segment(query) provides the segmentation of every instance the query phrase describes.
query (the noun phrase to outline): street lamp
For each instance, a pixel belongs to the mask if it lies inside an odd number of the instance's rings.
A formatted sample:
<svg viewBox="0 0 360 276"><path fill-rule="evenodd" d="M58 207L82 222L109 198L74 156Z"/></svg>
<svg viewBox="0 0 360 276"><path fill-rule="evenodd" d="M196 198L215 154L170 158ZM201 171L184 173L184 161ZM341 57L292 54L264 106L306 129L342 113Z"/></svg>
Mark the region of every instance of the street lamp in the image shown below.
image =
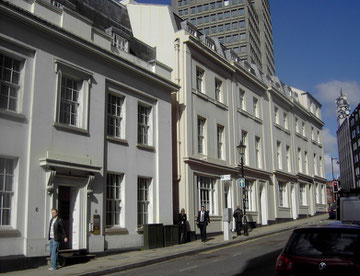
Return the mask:
<svg viewBox="0 0 360 276"><path fill-rule="evenodd" d="M241 176L245 184L245 188L243 188L243 212L244 216L243 220L244 224L243 226L244 230L244 235L247 236L248 236L248 230L246 212L246 182L244 176L244 158L246 146L243 141L243 137L242 137L238 146L237 145L237 149L239 153L241 158L240 160L241 172Z"/></svg>
<svg viewBox="0 0 360 276"><path fill-rule="evenodd" d="M335 180L334 176L333 161L333 160L337 160L339 159L335 157L331 157L331 162L332 176L332 180L334 181ZM337 162L338 164L338 161Z"/></svg>

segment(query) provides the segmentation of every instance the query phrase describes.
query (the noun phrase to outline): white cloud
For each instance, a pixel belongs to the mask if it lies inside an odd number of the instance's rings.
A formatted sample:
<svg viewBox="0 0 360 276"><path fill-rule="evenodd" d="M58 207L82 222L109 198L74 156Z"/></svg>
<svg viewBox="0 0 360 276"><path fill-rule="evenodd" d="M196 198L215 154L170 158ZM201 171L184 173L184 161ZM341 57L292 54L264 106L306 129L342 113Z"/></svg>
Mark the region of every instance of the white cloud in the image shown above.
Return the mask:
<svg viewBox="0 0 360 276"><path fill-rule="evenodd" d="M342 81L334 80L325 83L321 83L315 86L316 91L314 94L315 98L326 108L323 108L323 114L325 117L330 116L333 118L336 118L336 110L335 99L340 95L340 91L342 88L343 94L347 95L350 105L352 109L358 105L360 101L360 84L355 81Z"/></svg>
<svg viewBox="0 0 360 276"><path fill-rule="evenodd" d="M323 139L324 153L329 154L337 156L338 155L337 148L337 137L331 134L331 130L328 128L324 128L322 133Z"/></svg>

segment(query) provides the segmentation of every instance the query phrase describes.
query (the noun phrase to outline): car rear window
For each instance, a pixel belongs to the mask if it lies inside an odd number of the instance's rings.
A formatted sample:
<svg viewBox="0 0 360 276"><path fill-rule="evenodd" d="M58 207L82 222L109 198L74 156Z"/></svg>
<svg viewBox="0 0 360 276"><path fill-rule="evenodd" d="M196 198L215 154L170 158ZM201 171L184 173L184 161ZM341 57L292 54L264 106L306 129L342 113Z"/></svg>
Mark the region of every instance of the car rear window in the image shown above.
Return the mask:
<svg viewBox="0 0 360 276"><path fill-rule="evenodd" d="M359 256L360 244L360 232L353 229L334 229L330 228L328 229L306 229L306 231L295 231L290 239L286 249L286 251L293 255L302 256L317 256L321 257L328 256L341 256L348 257Z"/></svg>

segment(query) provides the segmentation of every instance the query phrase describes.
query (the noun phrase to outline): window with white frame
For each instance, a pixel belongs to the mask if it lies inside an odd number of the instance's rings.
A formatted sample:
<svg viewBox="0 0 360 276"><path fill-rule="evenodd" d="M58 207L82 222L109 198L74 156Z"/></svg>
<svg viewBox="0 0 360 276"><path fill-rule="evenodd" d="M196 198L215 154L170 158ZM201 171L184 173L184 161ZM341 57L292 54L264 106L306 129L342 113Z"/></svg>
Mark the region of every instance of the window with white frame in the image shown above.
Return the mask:
<svg viewBox="0 0 360 276"><path fill-rule="evenodd" d="M20 78L22 62L11 57L0 53L0 108L9 111L19 112L19 108Z"/></svg>
<svg viewBox="0 0 360 276"><path fill-rule="evenodd" d="M14 176L15 166L15 160L6 158L0 157L0 226L7 226L11 225L12 205L12 201L14 193L14 188L15 184L14 182L15 174Z"/></svg>
<svg viewBox="0 0 360 276"><path fill-rule="evenodd" d="M151 178L148 178L138 177L138 186L137 207L137 222L138 228L142 227L143 225L148 223L149 215L150 194L149 190L151 182Z"/></svg>
<svg viewBox="0 0 360 276"><path fill-rule="evenodd" d="M245 146L245 151L243 159L243 161L245 165L249 165L248 158L247 159L248 155L249 148L248 145L248 132L243 130L241 132L241 136L243 140L243 142Z"/></svg>
<svg viewBox="0 0 360 276"><path fill-rule="evenodd" d="M218 159L223 159L223 143L224 127L220 125L217 125L217 155Z"/></svg>
<svg viewBox="0 0 360 276"><path fill-rule="evenodd" d="M321 131L317 130L317 142L320 143L321 143L320 136L320 132Z"/></svg>
<svg viewBox="0 0 360 276"><path fill-rule="evenodd" d="M279 111L278 107L274 107L274 111L275 121L276 124L279 124Z"/></svg>
<svg viewBox="0 0 360 276"><path fill-rule="evenodd" d="M322 160L322 156L319 156L319 176L321 176L322 178L323 174L323 167Z"/></svg>
<svg viewBox="0 0 360 276"><path fill-rule="evenodd" d="M151 146L152 144L152 108L149 106L142 104L138 103L138 138L137 140L138 144L147 145Z"/></svg>
<svg viewBox="0 0 360 276"><path fill-rule="evenodd" d="M215 97L216 101L221 102L222 102L222 81L221 81L217 79L215 79Z"/></svg>
<svg viewBox="0 0 360 276"><path fill-rule="evenodd" d="M282 157L281 142L279 141L277 141L277 163L278 167L277 165L278 169L280 169L281 171L282 167Z"/></svg>
<svg viewBox="0 0 360 276"><path fill-rule="evenodd" d="M286 148L286 157L287 171L290 172L291 172L291 157L290 150L290 146L287 145Z"/></svg>
<svg viewBox="0 0 360 276"><path fill-rule="evenodd" d="M317 165L318 162L316 153L314 153L314 175L318 175L318 163Z"/></svg>
<svg viewBox="0 0 360 276"><path fill-rule="evenodd" d="M253 116L258 117L259 117L259 112L258 99L254 97L253 100Z"/></svg>
<svg viewBox="0 0 360 276"><path fill-rule="evenodd" d="M317 183L315 186L315 195L316 203L320 203L319 187L319 186Z"/></svg>
<svg viewBox="0 0 360 276"><path fill-rule="evenodd" d="M240 88L239 91L240 107L242 110L246 110L245 99L245 92L244 90Z"/></svg>
<svg viewBox="0 0 360 276"><path fill-rule="evenodd" d="M284 128L286 129L290 128L288 126L288 115L285 111L283 114Z"/></svg>
<svg viewBox="0 0 360 276"><path fill-rule="evenodd" d="M206 121L204 118L200 117L198 117L197 122L197 130L198 140L197 138L198 144L198 153L205 154L205 125Z"/></svg>
<svg viewBox="0 0 360 276"><path fill-rule="evenodd" d="M202 69L198 68L196 68L196 87L197 91L202 92L203 92L203 85L204 71Z"/></svg>
<svg viewBox="0 0 360 276"><path fill-rule="evenodd" d="M311 139L314 140L315 140L314 133L314 127L311 126Z"/></svg>
<svg viewBox="0 0 360 276"><path fill-rule="evenodd" d="M58 94L56 118L56 122L64 126L69 126L87 130L88 128L88 110L90 85L92 76L92 74L82 69L62 61L56 60L56 68L58 88Z"/></svg>
<svg viewBox="0 0 360 276"><path fill-rule="evenodd" d="M255 200L255 182L252 180L247 180L246 191L247 205L246 207L248 211L253 211L257 210L255 208L256 201Z"/></svg>
<svg viewBox="0 0 360 276"><path fill-rule="evenodd" d="M301 206L305 206L307 205L306 196L306 186L305 184L301 184L299 185L300 199L300 204Z"/></svg>
<svg viewBox="0 0 360 276"><path fill-rule="evenodd" d="M121 96L117 96L112 94L108 94L108 108L107 113L108 111L107 122L107 134L110 136L122 139L126 138L125 137L125 119L124 104L124 100L125 98Z"/></svg>
<svg viewBox="0 0 360 276"><path fill-rule="evenodd" d="M300 133L299 127L299 123L298 118L295 118L295 129L297 133Z"/></svg>
<svg viewBox="0 0 360 276"><path fill-rule="evenodd" d="M198 199L199 203L198 209L199 207L199 210L201 206L205 206L205 209L212 215L216 214L215 207L216 209L216 193L215 186L216 180L217 179L208 177L202 176L197 176Z"/></svg>
<svg viewBox="0 0 360 276"><path fill-rule="evenodd" d="M304 155L304 173L307 174L308 174L309 170L309 165L308 154L305 150Z"/></svg>
<svg viewBox="0 0 360 276"><path fill-rule="evenodd" d="M279 193L279 206L282 207L287 207L287 203L286 188L286 183L282 182L280 182L278 183Z"/></svg>
<svg viewBox="0 0 360 276"><path fill-rule="evenodd" d="M301 148L298 148L297 156L298 160L298 168L299 172L303 172L302 161L302 157Z"/></svg>
<svg viewBox="0 0 360 276"><path fill-rule="evenodd" d="M302 122L302 130L301 134L304 136L306 136L305 123L306 122Z"/></svg>
<svg viewBox="0 0 360 276"><path fill-rule="evenodd" d="M261 142L260 137L255 136L255 155L256 167L258 168L262 168L261 150Z"/></svg>
<svg viewBox="0 0 360 276"><path fill-rule="evenodd" d="M123 174L113 174L107 173L106 196L106 226L109 227L117 226L121 226L121 222L120 217L121 219L122 203L122 190Z"/></svg>

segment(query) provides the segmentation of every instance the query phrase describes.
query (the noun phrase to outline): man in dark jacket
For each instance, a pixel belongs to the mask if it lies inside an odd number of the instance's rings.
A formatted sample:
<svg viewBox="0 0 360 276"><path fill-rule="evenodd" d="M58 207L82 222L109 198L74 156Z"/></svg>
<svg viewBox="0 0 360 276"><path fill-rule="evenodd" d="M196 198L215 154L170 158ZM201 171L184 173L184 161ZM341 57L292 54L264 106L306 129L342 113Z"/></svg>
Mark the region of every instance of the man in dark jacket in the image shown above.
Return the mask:
<svg viewBox="0 0 360 276"><path fill-rule="evenodd" d="M238 208L234 211L233 216L235 219L236 225L236 229L237 235L241 235L242 221L243 213L239 206L236 207Z"/></svg>
<svg viewBox="0 0 360 276"><path fill-rule="evenodd" d="M180 244L188 242L187 241L187 226L186 224L187 220L187 216L184 208L182 208L180 213L178 217L179 221L179 225L180 239Z"/></svg>
<svg viewBox="0 0 360 276"><path fill-rule="evenodd" d="M206 242L206 228L208 223L210 223L210 220L208 211L206 211L204 206L201 206L201 211L198 212L197 220L196 223L200 229L201 234L202 242Z"/></svg>
<svg viewBox="0 0 360 276"><path fill-rule="evenodd" d="M50 249L51 265L52 267L48 269L51 270L56 270L57 268L57 263L58 251L60 243L60 242L64 241L66 243L68 240L66 236L66 235L61 218L58 217L58 210L54 208L51 210L52 216L52 217L50 221L49 230Z"/></svg>

